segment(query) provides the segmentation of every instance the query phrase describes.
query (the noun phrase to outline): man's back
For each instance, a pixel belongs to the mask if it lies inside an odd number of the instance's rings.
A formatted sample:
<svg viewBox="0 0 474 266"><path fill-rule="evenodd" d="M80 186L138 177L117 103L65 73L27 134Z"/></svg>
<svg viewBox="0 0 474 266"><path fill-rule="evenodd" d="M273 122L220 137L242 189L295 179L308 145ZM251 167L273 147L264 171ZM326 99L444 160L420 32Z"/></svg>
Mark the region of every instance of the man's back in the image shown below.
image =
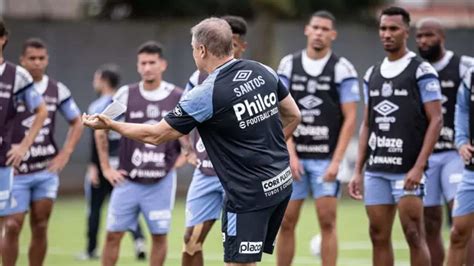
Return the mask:
<svg viewBox="0 0 474 266"><path fill-rule="evenodd" d="M227 193L228 201L228 207L236 211L243 210L255 210L279 203L291 193L291 175L288 165L288 156L280 119L278 112L278 102L288 95L288 91L280 81L273 70L257 62L246 60L232 60L211 73L202 85L195 88L186 95L181 103L174 111L175 117L188 115L198 123L197 127L218 175ZM176 125L184 132L191 129L185 125ZM168 119L171 125L176 124Z"/></svg>

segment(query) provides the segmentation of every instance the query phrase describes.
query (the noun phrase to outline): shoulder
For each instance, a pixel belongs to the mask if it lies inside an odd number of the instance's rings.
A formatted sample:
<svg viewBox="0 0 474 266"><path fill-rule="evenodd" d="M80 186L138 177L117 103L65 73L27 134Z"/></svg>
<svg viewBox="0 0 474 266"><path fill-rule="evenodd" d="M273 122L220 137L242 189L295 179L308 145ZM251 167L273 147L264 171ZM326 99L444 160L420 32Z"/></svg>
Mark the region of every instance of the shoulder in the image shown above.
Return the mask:
<svg viewBox="0 0 474 266"><path fill-rule="evenodd" d="M460 57L460 66L461 76L472 67L474 67L474 57L471 57L469 56L464 55Z"/></svg>
<svg viewBox="0 0 474 266"><path fill-rule="evenodd" d="M196 86L199 82L199 77L200 73L199 70L196 70L190 77L188 83L189 81L189 85L192 87Z"/></svg>
<svg viewBox="0 0 474 266"><path fill-rule="evenodd" d="M472 84L471 83L474 76L474 66L471 66L465 73L463 76L463 83L466 88L470 88Z"/></svg>
<svg viewBox="0 0 474 266"><path fill-rule="evenodd" d="M15 67L15 84L14 93L22 89L28 85L32 83L33 83L33 79L29 72L27 70L20 66L13 64L9 63L14 67Z"/></svg>
<svg viewBox="0 0 474 266"><path fill-rule="evenodd" d="M69 99L71 96L71 92L67 86L62 83L58 81L55 81L50 79L52 83L53 82L56 82L56 85L58 89L58 99L60 103L64 101L65 100Z"/></svg>
<svg viewBox="0 0 474 266"><path fill-rule="evenodd" d="M285 56L280 60L280 61L277 72L279 74L288 76L291 75L293 64L293 62L294 54L289 54Z"/></svg>
<svg viewBox="0 0 474 266"><path fill-rule="evenodd" d="M419 61L419 64L416 71L416 78L419 79L430 77L438 77L438 74L434 67L429 63L425 61L424 62L421 58L415 57L415 58L411 60L415 60Z"/></svg>
<svg viewBox="0 0 474 266"><path fill-rule="evenodd" d="M375 65L374 65L370 67L366 70L366 71L364 75L364 78L363 78L365 82L368 82L370 78L370 77L372 74L375 67Z"/></svg>
<svg viewBox="0 0 474 266"><path fill-rule="evenodd" d="M335 66L336 82L340 82L343 80L350 78L357 78L357 72L354 67L352 63L344 57L340 57L337 62Z"/></svg>

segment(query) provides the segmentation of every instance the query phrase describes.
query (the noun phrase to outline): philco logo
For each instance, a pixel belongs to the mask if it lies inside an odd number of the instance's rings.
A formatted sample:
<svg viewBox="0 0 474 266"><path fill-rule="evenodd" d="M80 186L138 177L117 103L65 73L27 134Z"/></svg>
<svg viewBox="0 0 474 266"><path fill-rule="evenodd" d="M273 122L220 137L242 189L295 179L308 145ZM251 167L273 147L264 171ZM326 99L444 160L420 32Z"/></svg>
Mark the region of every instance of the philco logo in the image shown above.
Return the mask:
<svg viewBox="0 0 474 266"><path fill-rule="evenodd" d="M398 106L391 102L387 100L384 100L375 106L374 109L375 111L384 116L386 116L398 110L399 108Z"/></svg>
<svg viewBox="0 0 474 266"><path fill-rule="evenodd" d="M312 109L322 104L323 102L321 99L313 95L309 95L303 98L302 98L298 101L301 105L307 109Z"/></svg>
<svg viewBox="0 0 474 266"><path fill-rule="evenodd" d="M233 79L234 82L245 81L247 81L251 75L252 74L252 70L239 70L236 74Z"/></svg>
<svg viewBox="0 0 474 266"><path fill-rule="evenodd" d="M277 98L276 94L272 92L268 95L261 96L261 94L254 95L254 100L250 102L246 100L242 103L238 103L233 106L234 111L238 121L242 121L243 115L247 114L251 117L254 115L264 111L273 106L277 103Z"/></svg>
<svg viewBox="0 0 474 266"><path fill-rule="evenodd" d="M239 248L239 253L242 254L258 254L261 252L262 248L262 241L258 242L241 242Z"/></svg>

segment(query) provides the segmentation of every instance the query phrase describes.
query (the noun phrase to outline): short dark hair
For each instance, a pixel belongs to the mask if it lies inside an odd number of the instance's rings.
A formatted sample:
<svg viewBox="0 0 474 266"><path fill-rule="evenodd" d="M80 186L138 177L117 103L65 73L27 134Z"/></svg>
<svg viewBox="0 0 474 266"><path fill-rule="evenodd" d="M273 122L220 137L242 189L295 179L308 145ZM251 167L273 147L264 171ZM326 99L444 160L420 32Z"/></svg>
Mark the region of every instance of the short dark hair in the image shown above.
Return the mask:
<svg viewBox="0 0 474 266"><path fill-rule="evenodd" d="M5 23L1 18L0 21L0 37L3 37L8 35L8 30Z"/></svg>
<svg viewBox="0 0 474 266"><path fill-rule="evenodd" d="M334 15L330 12L326 10L321 10L314 12L311 16L309 20L310 22L312 18L317 17L327 19L331 21L333 25L333 28L335 28L336 24L336 19Z"/></svg>
<svg viewBox="0 0 474 266"><path fill-rule="evenodd" d="M382 10L380 17L384 15L390 16L394 16L398 15L402 16L402 19L406 26L409 26L410 24L411 19L410 18L410 14L404 9L400 7L395 6L391 6Z"/></svg>
<svg viewBox="0 0 474 266"><path fill-rule="evenodd" d="M148 41L144 43L138 48L137 54L147 53L148 54L157 54L160 56L158 57L163 57L163 49L162 45L158 42L154 41Z"/></svg>
<svg viewBox="0 0 474 266"><path fill-rule="evenodd" d="M114 89L117 89L119 84L120 84L120 78L119 68L117 65L113 64L106 64L104 65L100 66L96 73L99 73L101 79L105 80L109 85L111 87Z"/></svg>
<svg viewBox="0 0 474 266"><path fill-rule="evenodd" d="M237 16L227 15L220 18L224 19L230 26L233 34L236 34L243 37L244 36L246 35L247 31L247 24L245 20L241 17Z"/></svg>
<svg viewBox="0 0 474 266"><path fill-rule="evenodd" d="M46 44L41 39L37 38L28 38L23 44L22 50L22 54L26 54L25 53L28 48L45 49L46 49Z"/></svg>

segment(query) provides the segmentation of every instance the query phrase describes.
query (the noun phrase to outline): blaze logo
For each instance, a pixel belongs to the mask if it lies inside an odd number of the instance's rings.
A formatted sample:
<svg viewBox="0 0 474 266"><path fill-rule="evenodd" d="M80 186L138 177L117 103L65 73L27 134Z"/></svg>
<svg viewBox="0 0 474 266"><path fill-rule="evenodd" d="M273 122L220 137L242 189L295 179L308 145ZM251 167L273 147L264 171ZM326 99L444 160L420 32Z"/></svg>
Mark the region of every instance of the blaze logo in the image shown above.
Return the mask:
<svg viewBox="0 0 474 266"><path fill-rule="evenodd" d="M236 74L233 79L234 82L243 81L247 81L251 75L252 74L252 70L239 70Z"/></svg>
<svg viewBox="0 0 474 266"><path fill-rule="evenodd" d="M262 241L258 242L241 242L239 248L239 253L242 254L258 254L261 252L262 248Z"/></svg>

